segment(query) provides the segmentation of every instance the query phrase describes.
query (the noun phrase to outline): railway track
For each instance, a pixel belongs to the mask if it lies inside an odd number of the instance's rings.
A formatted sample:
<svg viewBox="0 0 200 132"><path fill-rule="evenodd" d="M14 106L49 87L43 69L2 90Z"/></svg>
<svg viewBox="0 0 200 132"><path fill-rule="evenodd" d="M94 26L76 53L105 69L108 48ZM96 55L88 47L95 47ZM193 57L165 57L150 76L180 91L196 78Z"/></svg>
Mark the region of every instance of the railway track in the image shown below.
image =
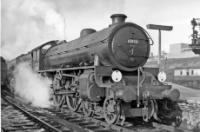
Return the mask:
<svg viewBox="0 0 200 132"><path fill-rule="evenodd" d="M1 115L2 119L2 125L1 123L2 128L1 130L2 132L13 131L42 131L46 130L44 129L37 123L36 123L33 121L27 118L27 116L26 116L21 112L15 109L14 107L10 106L7 105L5 109L3 107L3 111L2 114L4 115ZM6 104L4 103L3 103L4 105Z"/></svg>
<svg viewBox="0 0 200 132"><path fill-rule="evenodd" d="M20 114L17 115L19 115L27 121L26 123L18 124L13 125L13 127L7 127L7 128L3 126L2 127L4 131L13 131L17 130L26 131L38 130L43 131L64 132L174 132L178 131L182 132L186 132L186 131L170 126L163 125L155 123L152 124L152 126L146 126L145 124L137 126L133 125L125 125L124 127L117 125L109 125L105 122L102 120L88 117L84 117L81 113L75 112L71 112L66 109L62 111L57 111L54 109L49 108L47 109L36 108L34 107L19 103L17 100L9 97L4 97L4 100L9 103L8 104L12 105L13 109L17 110ZM15 118L18 118L18 120L21 120L21 118L16 116Z"/></svg>
<svg viewBox="0 0 200 132"><path fill-rule="evenodd" d="M36 112L35 114L34 110L34 109L31 110L26 107L23 105L18 103L10 98L3 98L3 101L6 101L8 109L6 109L8 122L12 122L12 124L5 124L6 122L2 125L2 130L6 132L15 131L31 131L29 132L35 131L44 132L48 131L57 132L68 131L70 130L63 125L62 127L56 120L52 120L46 116L41 114L40 115ZM36 113L38 114L37 116ZM5 113L4 114L5 116Z"/></svg>

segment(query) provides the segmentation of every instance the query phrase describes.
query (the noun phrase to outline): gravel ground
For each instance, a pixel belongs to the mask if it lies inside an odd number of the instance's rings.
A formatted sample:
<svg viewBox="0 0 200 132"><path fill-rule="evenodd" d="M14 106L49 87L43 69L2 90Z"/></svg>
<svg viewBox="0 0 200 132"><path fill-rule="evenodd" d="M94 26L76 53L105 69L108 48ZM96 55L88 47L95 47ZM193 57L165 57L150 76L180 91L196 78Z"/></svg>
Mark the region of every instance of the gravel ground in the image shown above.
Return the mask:
<svg viewBox="0 0 200 132"><path fill-rule="evenodd" d="M182 121L183 119L182 126L183 127L185 127L190 130L194 130L198 129L198 132L200 132L200 105L199 103L191 102L186 102L182 103L179 103L180 106L183 111L183 116Z"/></svg>
<svg viewBox="0 0 200 132"><path fill-rule="evenodd" d="M179 90L181 94L180 98L181 100L185 100L185 102L181 103L179 103L180 106L183 111L183 116L182 121L183 119L182 127L185 127L196 132L200 132L200 90L195 90L197 89L188 88L180 85L169 83L172 84L173 88L179 89Z"/></svg>

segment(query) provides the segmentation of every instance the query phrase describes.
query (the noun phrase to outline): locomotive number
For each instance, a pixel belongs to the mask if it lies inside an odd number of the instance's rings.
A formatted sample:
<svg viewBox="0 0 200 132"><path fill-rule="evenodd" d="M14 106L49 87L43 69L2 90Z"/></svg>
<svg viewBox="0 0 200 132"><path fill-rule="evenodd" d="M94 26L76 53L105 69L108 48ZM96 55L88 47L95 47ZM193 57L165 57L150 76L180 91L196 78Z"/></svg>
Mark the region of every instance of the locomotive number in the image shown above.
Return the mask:
<svg viewBox="0 0 200 132"><path fill-rule="evenodd" d="M133 39L128 39L128 44L138 44L139 42L139 40Z"/></svg>

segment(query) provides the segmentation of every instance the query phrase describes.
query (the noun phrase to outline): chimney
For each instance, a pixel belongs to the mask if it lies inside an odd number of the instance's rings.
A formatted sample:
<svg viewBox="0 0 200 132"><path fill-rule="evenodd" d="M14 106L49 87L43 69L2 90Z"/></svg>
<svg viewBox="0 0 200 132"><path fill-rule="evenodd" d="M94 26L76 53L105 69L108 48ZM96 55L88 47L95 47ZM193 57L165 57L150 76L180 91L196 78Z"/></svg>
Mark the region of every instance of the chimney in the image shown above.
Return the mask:
<svg viewBox="0 0 200 132"><path fill-rule="evenodd" d="M124 14L113 14L112 16L111 14L112 24L112 25L116 24L120 24L125 22L125 19L128 17Z"/></svg>

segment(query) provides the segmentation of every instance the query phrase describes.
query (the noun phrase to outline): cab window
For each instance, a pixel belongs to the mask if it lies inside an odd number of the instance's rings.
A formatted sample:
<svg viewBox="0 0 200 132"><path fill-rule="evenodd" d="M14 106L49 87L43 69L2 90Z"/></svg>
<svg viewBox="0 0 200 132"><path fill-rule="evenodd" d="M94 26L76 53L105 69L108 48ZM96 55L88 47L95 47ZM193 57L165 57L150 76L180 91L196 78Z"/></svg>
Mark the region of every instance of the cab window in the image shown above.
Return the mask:
<svg viewBox="0 0 200 132"><path fill-rule="evenodd" d="M51 49L52 45L50 44L43 46L41 49L42 54L45 54L50 47Z"/></svg>

